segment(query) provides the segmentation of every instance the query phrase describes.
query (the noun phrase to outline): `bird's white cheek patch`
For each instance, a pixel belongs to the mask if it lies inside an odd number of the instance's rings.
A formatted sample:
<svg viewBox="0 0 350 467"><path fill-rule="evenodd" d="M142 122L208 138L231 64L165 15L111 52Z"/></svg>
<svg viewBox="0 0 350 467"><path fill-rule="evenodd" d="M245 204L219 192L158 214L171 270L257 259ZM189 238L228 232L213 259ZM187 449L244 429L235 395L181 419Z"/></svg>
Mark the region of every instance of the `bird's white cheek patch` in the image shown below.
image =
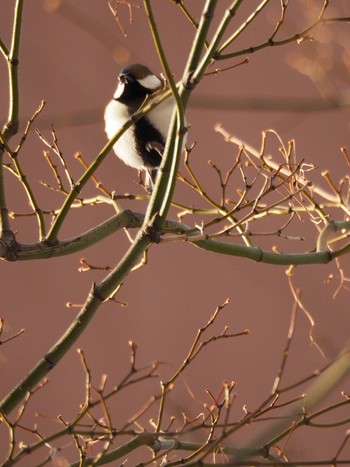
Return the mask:
<svg viewBox="0 0 350 467"><path fill-rule="evenodd" d="M125 85L124 83L119 83L115 93L114 95L114 99L116 99L120 98L124 91Z"/></svg>
<svg viewBox="0 0 350 467"><path fill-rule="evenodd" d="M140 79L138 80L141 85L147 89L153 90L158 89L160 89L162 86L162 82L157 76L153 75L149 75L142 79Z"/></svg>

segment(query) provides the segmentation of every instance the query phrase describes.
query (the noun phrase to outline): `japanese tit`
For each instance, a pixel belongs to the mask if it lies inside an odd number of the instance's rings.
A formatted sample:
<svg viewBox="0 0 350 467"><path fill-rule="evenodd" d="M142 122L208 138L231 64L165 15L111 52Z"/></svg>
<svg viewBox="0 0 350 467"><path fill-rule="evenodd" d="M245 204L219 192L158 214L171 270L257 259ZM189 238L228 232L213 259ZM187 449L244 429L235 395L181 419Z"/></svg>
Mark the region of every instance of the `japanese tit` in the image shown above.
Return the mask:
<svg viewBox="0 0 350 467"><path fill-rule="evenodd" d="M174 99L170 97L152 110L146 115L131 126L117 141L113 148L117 156L127 165L146 172L146 187L150 192L157 177L157 170L160 166L174 106ZM151 103L153 95L164 87L164 82L144 65L138 64L132 64L122 69L118 77L118 85L113 98L106 107L104 116L105 122L105 130L110 140L122 126L141 106L146 101Z"/></svg>

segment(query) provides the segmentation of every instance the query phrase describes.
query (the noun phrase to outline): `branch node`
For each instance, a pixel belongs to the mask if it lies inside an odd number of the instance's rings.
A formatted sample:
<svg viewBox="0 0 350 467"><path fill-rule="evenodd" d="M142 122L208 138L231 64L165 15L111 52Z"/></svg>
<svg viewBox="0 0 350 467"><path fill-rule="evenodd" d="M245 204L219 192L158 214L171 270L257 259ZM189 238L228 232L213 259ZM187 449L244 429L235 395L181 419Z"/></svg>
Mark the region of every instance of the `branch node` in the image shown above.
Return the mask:
<svg viewBox="0 0 350 467"><path fill-rule="evenodd" d="M15 235L10 229L1 231L0 242L0 258L9 261L16 261L18 258L18 253L21 248L16 239Z"/></svg>
<svg viewBox="0 0 350 467"><path fill-rule="evenodd" d="M107 299L99 292L99 287L95 284L97 283L93 283L92 292L91 290L91 295L102 303Z"/></svg>
<svg viewBox="0 0 350 467"><path fill-rule="evenodd" d="M51 371L56 365L56 363L51 360L48 354L43 357L44 361L48 364L48 370Z"/></svg>

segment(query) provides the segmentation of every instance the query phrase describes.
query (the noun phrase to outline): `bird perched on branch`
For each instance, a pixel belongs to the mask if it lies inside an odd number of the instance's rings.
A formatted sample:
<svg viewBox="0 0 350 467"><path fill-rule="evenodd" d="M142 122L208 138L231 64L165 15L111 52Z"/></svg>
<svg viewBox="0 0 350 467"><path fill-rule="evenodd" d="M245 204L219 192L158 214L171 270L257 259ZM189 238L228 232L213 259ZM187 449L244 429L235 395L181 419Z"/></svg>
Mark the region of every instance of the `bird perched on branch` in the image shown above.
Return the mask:
<svg viewBox="0 0 350 467"><path fill-rule="evenodd" d="M132 167L146 172L146 187L150 192L156 179L158 169L161 163L174 105L174 99L170 97L164 101L131 126L118 140L113 148L117 156L126 164ZM148 103L157 98L158 91L164 89L164 81L145 66L140 64L132 64L122 69L118 77L118 85L113 98L106 107L105 114L105 130L110 140L117 132L144 103Z"/></svg>

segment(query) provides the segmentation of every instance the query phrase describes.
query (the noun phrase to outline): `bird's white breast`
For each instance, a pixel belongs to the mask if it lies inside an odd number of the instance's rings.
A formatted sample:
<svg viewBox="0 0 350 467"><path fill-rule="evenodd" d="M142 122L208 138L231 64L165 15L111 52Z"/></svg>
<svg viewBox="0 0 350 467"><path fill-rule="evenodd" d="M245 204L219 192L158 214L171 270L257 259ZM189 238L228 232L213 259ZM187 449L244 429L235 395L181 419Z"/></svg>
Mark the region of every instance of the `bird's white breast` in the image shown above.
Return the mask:
<svg viewBox="0 0 350 467"><path fill-rule="evenodd" d="M142 159L135 149L133 129L131 126L119 139L116 143L113 148L117 156L126 164L139 170L145 168ZM129 120L130 116L129 112L126 106L113 99L107 106L105 112L105 131L110 140L124 124ZM168 133L171 118L174 105L173 99L169 98L150 112L146 116L161 134L165 135L165 140Z"/></svg>

